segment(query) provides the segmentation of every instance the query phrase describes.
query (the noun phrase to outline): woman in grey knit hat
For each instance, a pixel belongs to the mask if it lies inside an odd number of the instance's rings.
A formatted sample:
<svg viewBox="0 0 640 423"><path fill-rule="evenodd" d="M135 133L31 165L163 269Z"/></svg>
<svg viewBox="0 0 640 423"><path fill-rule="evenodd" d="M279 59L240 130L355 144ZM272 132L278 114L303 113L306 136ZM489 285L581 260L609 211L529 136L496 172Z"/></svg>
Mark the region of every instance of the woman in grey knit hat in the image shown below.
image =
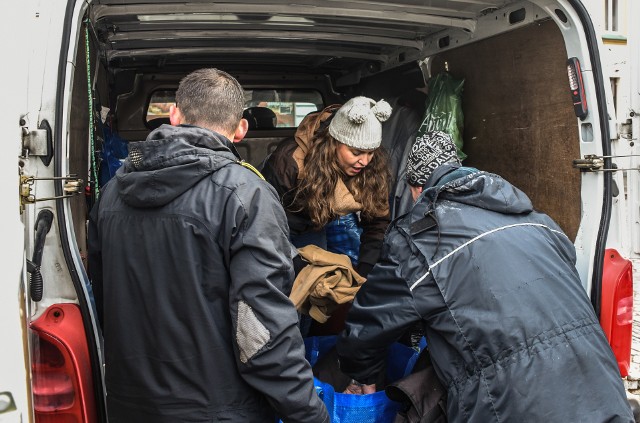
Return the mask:
<svg viewBox="0 0 640 423"><path fill-rule="evenodd" d="M388 119L392 111L388 103L383 100L375 101L366 97L354 97L344 104L328 106L324 110L310 114L300 124L293 139L281 143L268 159L262 170L263 175L277 190L287 214L293 244L298 248L311 244L350 256L357 272L365 277L378 259L384 233L389 222L388 196L390 175L386 155L381 148L382 123ZM360 233L355 251L337 251L327 244L327 230L334 228L336 224L345 225ZM340 328L335 327L328 332L337 332Z"/></svg>

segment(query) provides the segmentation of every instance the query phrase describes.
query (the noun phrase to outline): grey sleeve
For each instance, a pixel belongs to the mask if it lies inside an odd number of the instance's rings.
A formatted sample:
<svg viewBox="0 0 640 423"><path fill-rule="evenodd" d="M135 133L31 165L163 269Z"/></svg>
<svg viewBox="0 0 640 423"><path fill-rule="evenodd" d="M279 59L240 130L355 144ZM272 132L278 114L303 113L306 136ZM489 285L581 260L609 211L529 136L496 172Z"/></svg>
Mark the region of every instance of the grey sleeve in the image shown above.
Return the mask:
<svg viewBox="0 0 640 423"><path fill-rule="evenodd" d="M232 316L237 363L240 373L247 383L263 394L284 422L330 422L327 410L315 391L311 368L305 357L305 349L297 323L298 319L296 310L286 294L290 291L293 279L293 267L285 214L273 190L267 183L257 180L238 188L235 197L227 206L225 223L229 240L229 267L231 282L229 302Z"/></svg>
<svg viewBox="0 0 640 423"><path fill-rule="evenodd" d="M362 383L374 383L379 372L383 370L388 348L391 344L399 339L413 324L421 319L403 272L402 261L395 255L396 251L411 251L401 236L395 236L391 230L383 247L381 258L369 274L368 279L356 295L354 302L347 316L345 329L339 337L337 347L341 370L354 379Z"/></svg>

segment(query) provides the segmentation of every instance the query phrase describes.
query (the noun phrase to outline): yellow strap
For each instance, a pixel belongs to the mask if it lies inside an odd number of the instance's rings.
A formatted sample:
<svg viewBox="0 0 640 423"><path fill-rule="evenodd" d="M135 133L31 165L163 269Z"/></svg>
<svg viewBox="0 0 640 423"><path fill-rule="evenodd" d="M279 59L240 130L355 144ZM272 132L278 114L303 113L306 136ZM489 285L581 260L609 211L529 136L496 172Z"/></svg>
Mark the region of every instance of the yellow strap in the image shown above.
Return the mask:
<svg viewBox="0 0 640 423"><path fill-rule="evenodd" d="M247 168L253 172L263 180L265 180L265 179L258 169L249 163L244 161L244 160L237 162L244 167Z"/></svg>

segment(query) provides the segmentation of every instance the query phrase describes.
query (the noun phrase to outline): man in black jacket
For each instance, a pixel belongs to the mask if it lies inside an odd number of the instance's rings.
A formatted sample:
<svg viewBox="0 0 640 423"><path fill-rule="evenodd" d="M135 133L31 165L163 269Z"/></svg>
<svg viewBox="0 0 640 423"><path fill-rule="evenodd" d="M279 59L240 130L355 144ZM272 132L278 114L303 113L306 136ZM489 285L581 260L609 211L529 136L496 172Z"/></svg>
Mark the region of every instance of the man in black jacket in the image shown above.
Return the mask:
<svg viewBox="0 0 640 423"><path fill-rule="evenodd" d="M450 422L632 422L633 418L615 359L575 268L576 255L573 244L549 217L533 210L529 197L499 176L460 166L452 139L445 134L433 133L416 141L408 160L407 177L416 203L409 213L393 222L386 236L381 258L356 296L337 346L342 370L358 382L370 385L383 365L387 346L419 322L423 324L431 360L437 375L447 392L447 414ZM369 392L374 387L365 385L362 392Z"/></svg>
<svg viewBox="0 0 640 423"><path fill-rule="evenodd" d="M247 122L241 118L244 104L243 90L233 77L216 69L199 69L181 80L170 115L171 125L163 125L151 133L146 141L129 143L129 157L104 189L90 216L90 271L104 336L107 401L109 422L275 422L276 415L286 422L329 422L327 410L315 392L311 369L304 356L304 345L297 326L297 312L288 298L294 276L286 217L273 188L241 163L231 141L241 140L247 131Z"/></svg>

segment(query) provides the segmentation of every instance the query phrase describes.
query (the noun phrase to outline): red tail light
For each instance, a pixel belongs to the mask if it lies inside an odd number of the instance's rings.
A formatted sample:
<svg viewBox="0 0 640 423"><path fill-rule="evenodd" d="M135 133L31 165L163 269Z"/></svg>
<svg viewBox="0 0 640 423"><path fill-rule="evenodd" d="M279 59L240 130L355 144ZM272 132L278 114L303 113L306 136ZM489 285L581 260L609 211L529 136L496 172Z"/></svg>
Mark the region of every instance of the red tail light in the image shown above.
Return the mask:
<svg viewBox="0 0 640 423"><path fill-rule="evenodd" d="M633 311L633 283L631 262L621 257L616 250L607 249L605 255L602 285L602 297L600 322L616 357L622 378L628 376L630 364L632 333Z"/></svg>
<svg viewBox="0 0 640 423"><path fill-rule="evenodd" d="M61 304L52 306L37 320L31 324L33 335L31 344L32 348L32 372L35 419L37 423L87 423L96 421L95 398L93 392L91 367L83 323L78 307L73 304Z"/></svg>

